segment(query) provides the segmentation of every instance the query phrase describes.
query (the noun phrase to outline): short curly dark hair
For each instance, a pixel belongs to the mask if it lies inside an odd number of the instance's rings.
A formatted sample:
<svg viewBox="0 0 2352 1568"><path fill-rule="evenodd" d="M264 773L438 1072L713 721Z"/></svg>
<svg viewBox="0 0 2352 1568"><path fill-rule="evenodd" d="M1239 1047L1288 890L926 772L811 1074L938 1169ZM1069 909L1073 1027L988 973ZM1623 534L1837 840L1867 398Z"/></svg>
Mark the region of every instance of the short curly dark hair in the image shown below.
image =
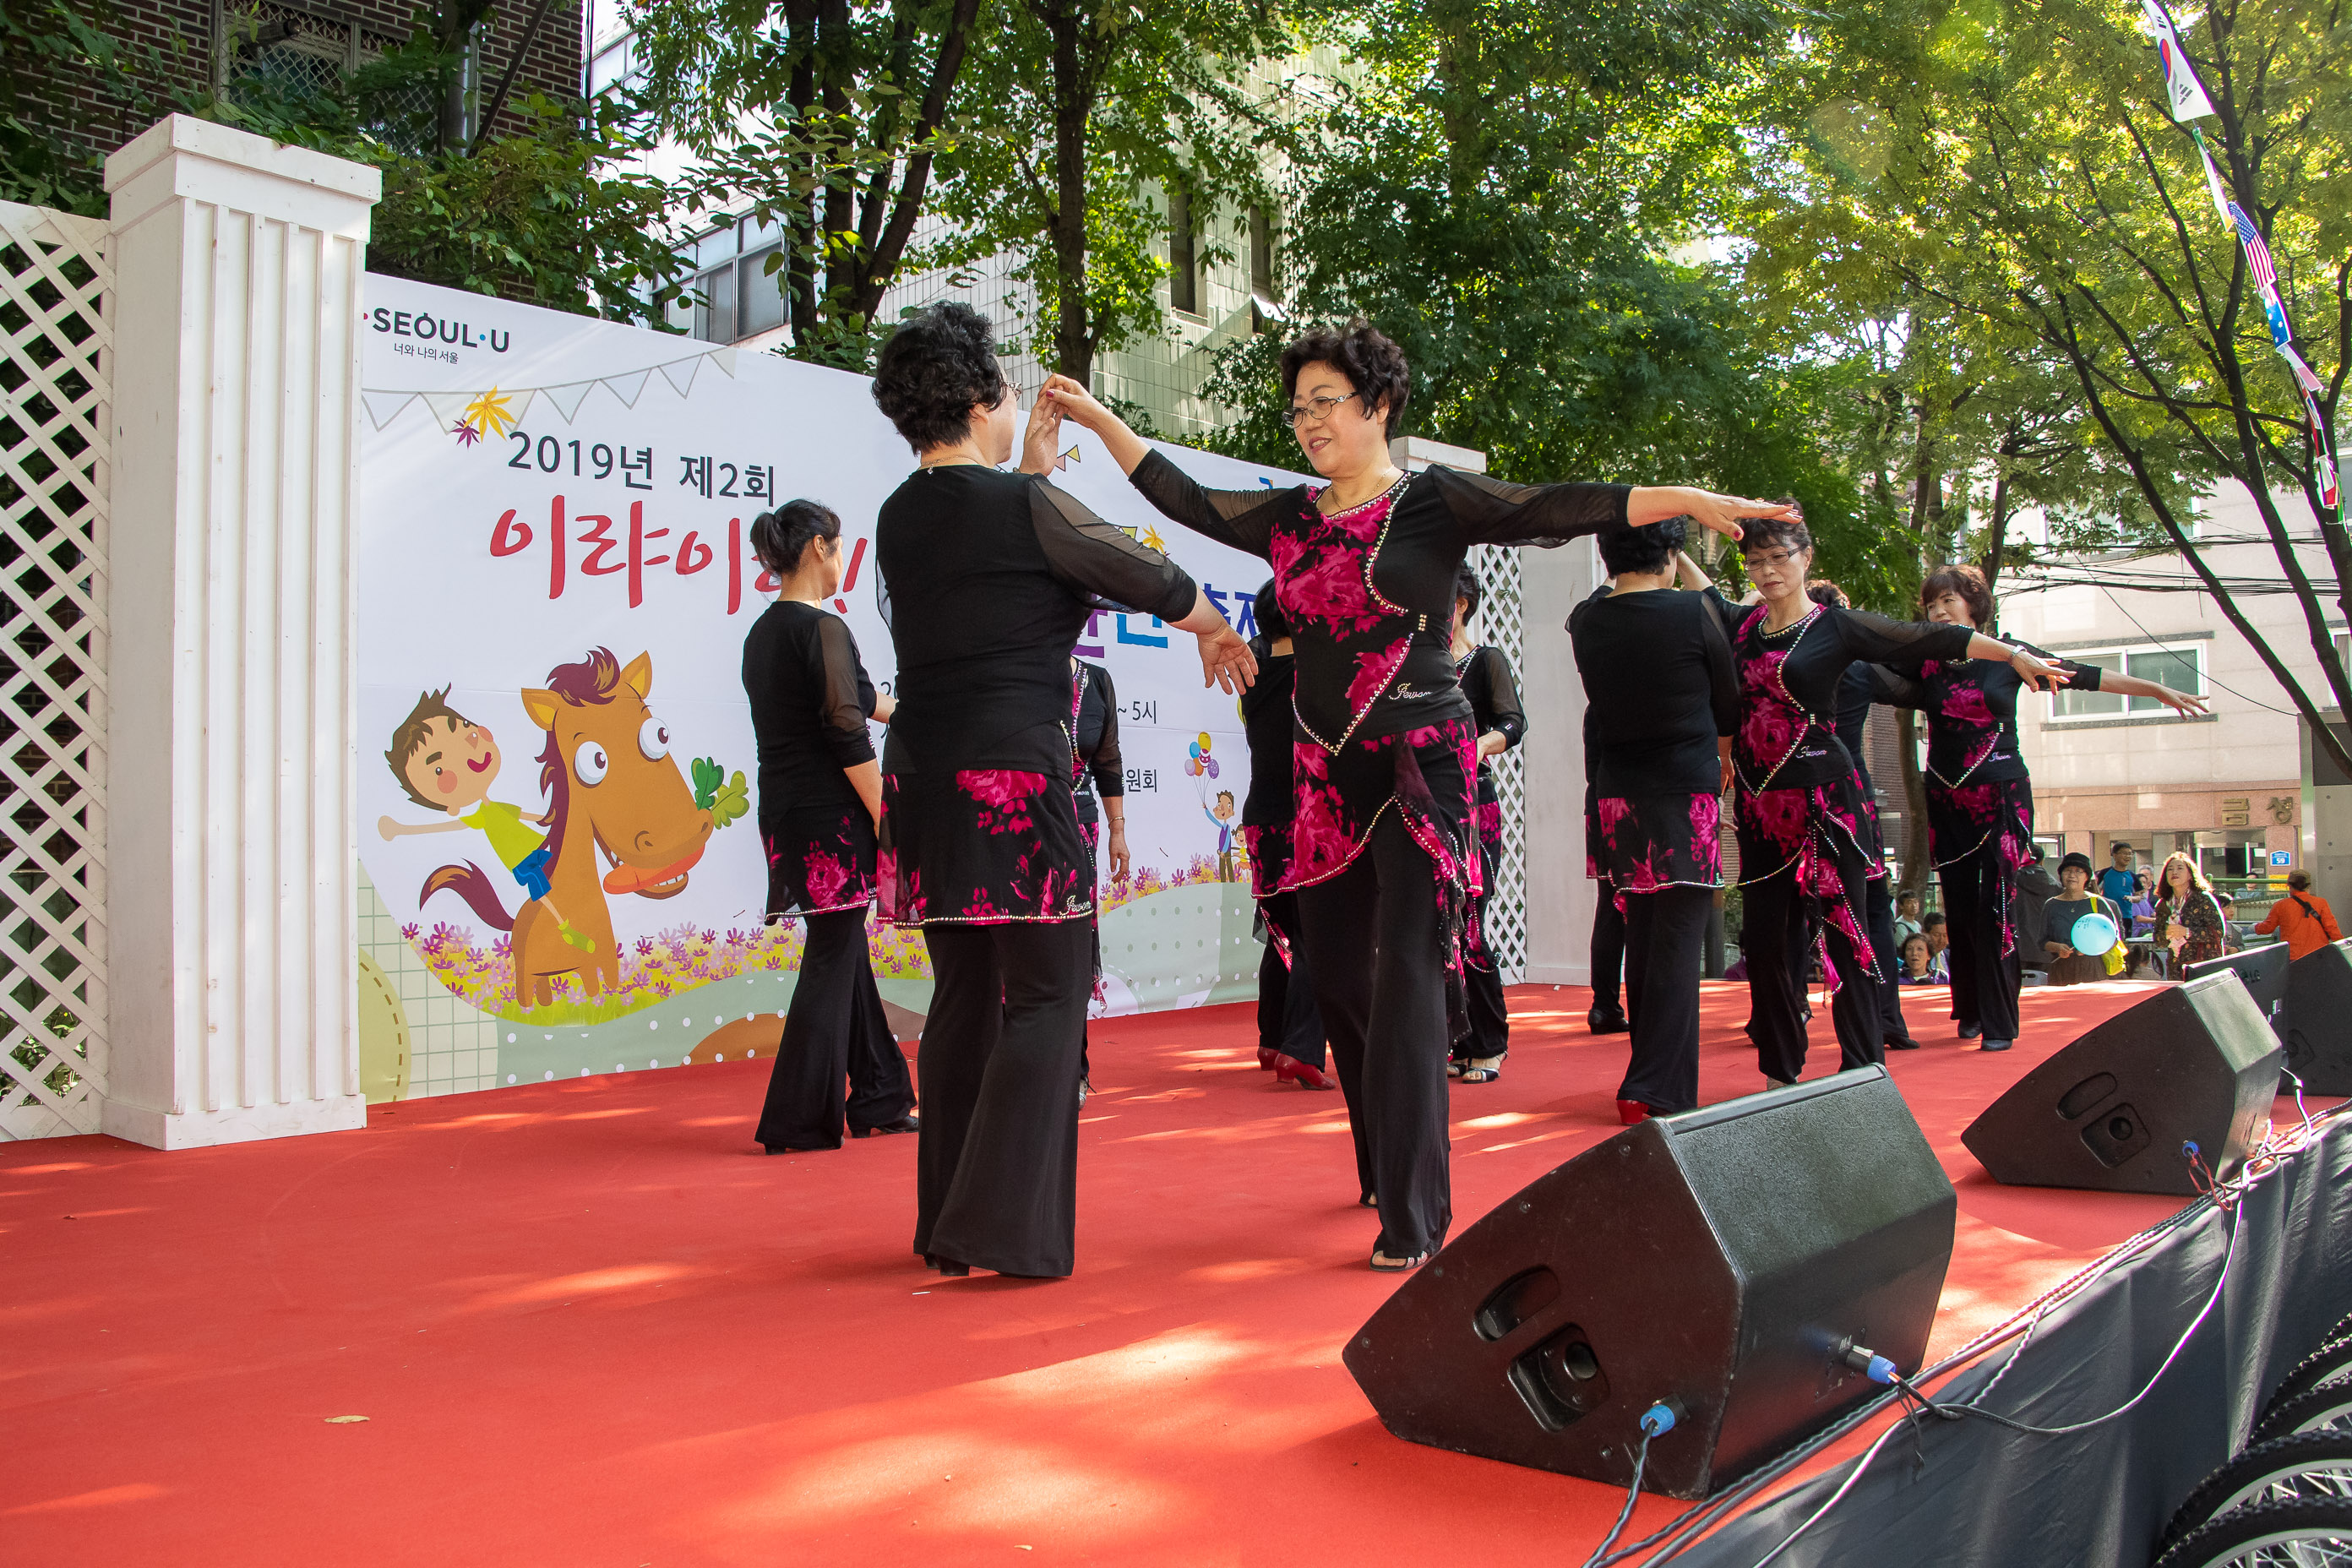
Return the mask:
<svg viewBox="0 0 2352 1568"><path fill-rule="evenodd" d="M1808 528L1801 521L1790 521L1771 519L1753 519L1741 521L1742 537L1738 544L1744 557L1768 548L1784 548L1790 551L1813 551L1814 542Z"/></svg>
<svg viewBox="0 0 2352 1568"><path fill-rule="evenodd" d="M1298 375L1307 364L1329 363L1346 377L1360 399L1366 416L1383 409L1384 430L1393 435L1410 397L1411 371L1402 348L1360 316L1339 328L1318 327L1308 330L1285 348L1280 357L1281 391L1286 407L1295 397Z"/></svg>
<svg viewBox="0 0 2352 1568"><path fill-rule="evenodd" d="M1675 516L1652 525L1633 526L1612 523L1603 527L1596 541L1605 571L1612 577L1628 573L1648 574L1665 570L1687 542L1689 521L1686 516Z"/></svg>
<svg viewBox="0 0 2352 1568"><path fill-rule="evenodd" d="M917 311L904 320L881 347L871 391L876 404L917 453L959 441L969 433L973 405L996 406L1011 389L995 356L992 332L985 317L967 304L946 300Z"/></svg>
<svg viewBox="0 0 2352 1568"><path fill-rule="evenodd" d="M1962 597L1978 629L1992 626L1998 605L1982 572L1972 564L1956 563L1940 567L1927 574L1921 586L1919 601L1922 609L1948 593Z"/></svg>
<svg viewBox="0 0 2352 1568"><path fill-rule="evenodd" d="M1463 617L1465 621L1475 617L1483 602L1484 593L1483 583L1478 574L1465 562L1457 568L1454 594L1456 601L1466 601Z"/></svg>
<svg viewBox="0 0 2352 1568"><path fill-rule="evenodd" d="M1843 591L1833 581L1824 578L1814 578L1806 583L1806 594L1813 603L1829 607L1849 608L1851 604Z"/></svg>

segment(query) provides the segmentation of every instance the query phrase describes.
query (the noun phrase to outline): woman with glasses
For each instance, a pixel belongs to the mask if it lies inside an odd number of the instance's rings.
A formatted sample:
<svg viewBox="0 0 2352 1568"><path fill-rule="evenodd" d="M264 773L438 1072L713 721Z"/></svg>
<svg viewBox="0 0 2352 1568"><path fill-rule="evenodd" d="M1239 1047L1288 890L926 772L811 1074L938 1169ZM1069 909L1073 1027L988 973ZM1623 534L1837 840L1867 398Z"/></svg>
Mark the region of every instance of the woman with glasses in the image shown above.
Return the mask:
<svg viewBox="0 0 2352 1568"><path fill-rule="evenodd" d="M1376 1271L1412 1269L1444 1241L1451 1218L1445 1070L1451 1044L1466 1031L1460 957L1468 907L1482 885L1475 833L1476 746L1472 717L1449 655L1456 573L1472 543L1557 545L1612 524L1642 526L1687 512L1706 527L1736 535L1741 516L1782 515L1785 509L1697 489L1587 483L1520 486L1439 466L1408 477L1390 459L1389 434L1407 402L1410 371L1397 346L1362 321L1309 331L1283 351L1279 368L1289 419L1304 454L1326 484L1280 490L1209 491L1139 439L1073 380L1055 376L1040 400L1096 432L1138 489L1175 522L1270 562L1296 647L1295 813L1288 888L1297 889L1310 971L1381 1225L1370 1261Z"/></svg>
<svg viewBox="0 0 2352 1568"><path fill-rule="evenodd" d="M1878 958L1869 933L1869 882L1886 876L1874 814L1854 759L1835 730L1840 685L1854 661L1972 657L2011 663L2022 678L2053 682L2058 674L2036 657L1963 627L1905 622L1816 601L1807 591L1814 543L1801 520L1759 521L1742 540L1743 562L1762 603L1738 608L1713 595L1727 624L1741 689L1741 716L1732 752L1753 1029L1762 1071L1771 1085L1793 1084L1802 1073L1808 1048L1802 992L1791 965L1811 925L1817 925L1834 985L1832 1016L1843 1070L1885 1060Z"/></svg>
<svg viewBox="0 0 2352 1568"><path fill-rule="evenodd" d="M1197 636L1206 682L1239 690L1255 667L1246 647L1180 566L1097 518L1048 480L1056 420L1033 420L1022 473L999 470L1013 450L1015 407L986 319L967 306L948 302L911 315L883 345L871 393L918 456L919 468L881 505L876 554L898 666L898 706L883 759L877 877L884 916L923 931L936 984L919 1056L924 1102L918 1156L915 1251L947 1276L981 1267L1011 1276L1063 1277L1073 1272L1077 1095L1089 985L1095 892L1074 801L1072 652L1095 596L1132 606Z"/></svg>
<svg viewBox="0 0 2352 1568"><path fill-rule="evenodd" d="M2020 869L2032 858L2033 810L2030 776L2020 753L2015 712L2027 665L1988 660L1972 646L1967 657L1937 656L1897 663L1895 675L1882 680L1882 700L1924 712L1929 731L1925 781L1930 842L1948 917L1952 1012L1962 1039L1981 1037L1985 1051L2006 1051L2018 1037L2020 966L2013 913ZM1958 563L1929 574L1919 595L1928 622L1983 632L1994 624L1996 604L1981 571ZM2204 703L2160 685L2090 665L2049 658L2020 644L2020 649L2052 671L2052 686L2153 698L2186 714L2205 711Z"/></svg>

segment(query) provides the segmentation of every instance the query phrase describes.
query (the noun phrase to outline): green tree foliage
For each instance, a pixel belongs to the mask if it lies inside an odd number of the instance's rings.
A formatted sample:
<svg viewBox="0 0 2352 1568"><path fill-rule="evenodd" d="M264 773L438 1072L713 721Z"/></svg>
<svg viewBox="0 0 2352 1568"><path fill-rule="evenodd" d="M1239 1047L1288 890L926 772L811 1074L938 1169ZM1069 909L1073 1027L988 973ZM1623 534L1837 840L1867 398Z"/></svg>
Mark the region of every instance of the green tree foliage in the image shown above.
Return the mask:
<svg viewBox="0 0 2352 1568"><path fill-rule="evenodd" d="M2326 702L2352 704L2352 684L2326 625L2329 607L2352 610L2352 543L2317 496L2304 414L2287 369L2271 352L2263 310L2236 239L2213 211L2193 141L2167 114L2158 59L2134 6L2118 1L1855 0L1826 11L1780 121L1790 158L1765 243L1790 281L1804 273L1807 251L1833 262L1809 274L1811 287L1873 292L1974 350L1938 359L1958 383L1994 388L1980 434L2030 417L2059 493L2109 513L2126 538L2154 535L2182 555L2307 720ZM2304 356L2324 378L2323 414L2335 419L2352 314L2352 58L2341 5L2313 0L2259 0L2193 15L2183 39L2221 113L2201 122L2229 191L2265 236ZM2226 479L2248 489L2284 575L2301 601L2326 689L2309 692L2247 620L2195 539L2189 498ZM2294 545L2290 512L2323 542L2328 581L2311 572ZM1972 449L1964 442L1927 468L1955 473Z"/></svg>
<svg viewBox="0 0 2352 1568"><path fill-rule="evenodd" d="M106 210L99 161L73 157L61 128L109 140L173 111L213 120L381 168L385 190L373 216L369 261L374 270L576 311L659 324L681 268L667 240L672 192L631 166L653 143L651 124L627 104L561 102L535 93L505 104L525 125L520 133L461 140L462 118L450 113L459 41L488 9L482 0L457 0L449 10L422 14L410 42L327 89L295 91L257 75L235 75L226 92L211 90L208 73L184 51L125 47L99 0L0 0L10 8L0 23L0 196L94 214ZM95 105L59 88L78 79L97 89Z"/></svg>
<svg viewBox="0 0 2352 1568"><path fill-rule="evenodd" d="M641 101L699 161L690 199L778 222L786 238L772 277L785 300L793 354L863 370L887 325L875 320L886 292L898 278L927 203L939 154L950 147L973 95L958 88L980 33L982 0L909 0L855 8L845 0L650 0L638 17L637 38L646 72Z"/></svg>
<svg viewBox="0 0 2352 1568"><path fill-rule="evenodd" d="M1156 250L1167 232L1167 209L1141 199L1142 184L1187 193L1192 212L1203 216L1265 196L1262 153L1285 141L1279 119L1244 79L1252 63L1289 44L1271 6L1255 0L1006 0L992 16L990 47L968 67L968 91L986 113L967 115L955 145L942 155L938 208L951 231L924 254L925 264L961 267L1003 256L1013 277L1034 289L1032 350L1060 372L1087 382L1095 356L1159 330L1163 321L1155 287L1166 269ZM1202 257L1231 256L1210 230Z"/></svg>

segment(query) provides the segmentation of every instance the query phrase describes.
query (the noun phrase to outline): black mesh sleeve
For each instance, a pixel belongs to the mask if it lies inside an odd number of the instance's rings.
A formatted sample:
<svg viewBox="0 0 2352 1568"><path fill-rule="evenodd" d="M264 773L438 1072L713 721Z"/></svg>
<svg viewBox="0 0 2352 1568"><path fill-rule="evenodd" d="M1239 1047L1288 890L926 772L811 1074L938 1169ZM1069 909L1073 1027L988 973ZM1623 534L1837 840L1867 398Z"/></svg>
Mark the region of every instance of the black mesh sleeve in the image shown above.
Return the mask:
<svg viewBox="0 0 2352 1568"><path fill-rule="evenodd" d="M816 717L835 762L845 770L876 760L867 725L875 691L864 670L848 626L836 616L822 614L816 619Z"/></svg>
<svg viewBox="0 0 2352 1568"><path fill-rule="evenodd" d="M1928 691L1924 681L1884 666L1873 664L1868 667L1873 682L1873 701L1877 704L1917 710L1926 708Z"/></svg>
<svg viewBox="0 0 2352 1568"><path fill-rule="evenodd" d="M1854 658L1874 663L1916 664L1928 659L1953 660L1965 658L1974 634L1970 627L1948 624L1897 620L1873 613L1831 606L1823 612L1836 622L1844 649Z"/></svg>
<svg viewBox="0 0 2352 1568"><path fill-rule="evenodd" d="M1528 731L1528 720L1508 658L1497 648L1483 646L1473 658L1486 686L1486 729L1504 734L1508 747L1517 745Z"/></svg>
<svg viewBox="0 0 2352 1568"><path fill-rule="evenodd" d="M1081 595L1097 595L1130 611L1152 615L1169 623L1189 616L1199 597L1197 584L1181 566L1098 517L1073 497L1039 477L1030 482L1032 522L1053 575Z"/></svg>
<svg viewBox="0 0 2352 1568"><path fill-rule="evenodd" d="M2101 667L2067 659L2053 655L2035 646L2019 641L2012 644L2045 662L2066 672L2065 687L2071 689L2090 691L2100 689Z"/></svg>
<svg viewBox="0 0 2352 1568"><path fill-rule="evenodd" d="M1718 738L1737 734L1741 695L1736 663L1733 658L1725 611L1731 607L1711 588L1703 592L1714 600L1714 604L1701 604L1700 621L1709 682L1710 706Z"/></svg>
<svg viewBox="0 0 2352 1568"><path fill-rule="evenodd" d="M1103 724L1100 740L1086 763L1099 795L1105 799L1124 795L1124 776L1118 736L1118 709L1115 687L1109 672L1100 666L1089 666L1089 685L1098 693L1103 710Z"/></svg>
<svg viewBox="0 0 2352 1568"><path fill-rule="evenodd" d="M1420 477L1433 484L1465 544L1556 546L1625 521L1630 487L1591 481L1533 486L1514 484L1439 465Z"/></svg>
<svg viewBox="0 0 2352 1568"><path fill-rule="evenodd" d="M1282 489L1218 490L1203 488L1156 448L1129 475L1130 482L1162 513L1183 527L1260 558L1268 558L1274 521L1287 508L1295 510L1304 503L1298 488Z"/></svg>

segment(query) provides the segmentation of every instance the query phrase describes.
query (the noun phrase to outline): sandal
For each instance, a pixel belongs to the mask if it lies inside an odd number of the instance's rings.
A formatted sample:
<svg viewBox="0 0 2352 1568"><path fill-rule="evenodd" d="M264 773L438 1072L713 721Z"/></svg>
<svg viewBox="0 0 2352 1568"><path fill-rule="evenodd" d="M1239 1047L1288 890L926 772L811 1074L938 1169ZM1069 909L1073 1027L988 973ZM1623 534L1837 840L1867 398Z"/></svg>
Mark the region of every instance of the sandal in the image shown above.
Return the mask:
<svg viewBox="0 0 2352 1568"><path fill-rule="evenodd" d="M1378 1204L1376 1194L1366 1192L1360 1195L1359 1204L1362 1208L1377 1209Z"/></svg>
<svg viewBox="0 0 2352 1568"><path fill-rule="evenodd" d="M1338 1080L1322 1068L1283 1056L1273 1069L1277 1085L1296 1083L1302 1088L1311 1089L1334 1089L1339 1087Z"/></svg>
<svg viewBox="0 0 2352 1568"><path fill-rule="evenodd" d="M1371 1270L1379 1272L1404 1272L1415 1269L1426 1263L1432 1255L1429 1251L1401 1258L1391 1258L1376 1248L1370 1259L1369 1266Z"/></svg>
<svg viewBox="0 0 2352 1568"><path fill-rule="evenodd" d="M1465 1084L1483 1084L1498 1080L1500 1066L1507 1056L1507 1052L1491 1058L1470 1058L1465 1063L1457 1076L1459 1081Z"/></svg>

